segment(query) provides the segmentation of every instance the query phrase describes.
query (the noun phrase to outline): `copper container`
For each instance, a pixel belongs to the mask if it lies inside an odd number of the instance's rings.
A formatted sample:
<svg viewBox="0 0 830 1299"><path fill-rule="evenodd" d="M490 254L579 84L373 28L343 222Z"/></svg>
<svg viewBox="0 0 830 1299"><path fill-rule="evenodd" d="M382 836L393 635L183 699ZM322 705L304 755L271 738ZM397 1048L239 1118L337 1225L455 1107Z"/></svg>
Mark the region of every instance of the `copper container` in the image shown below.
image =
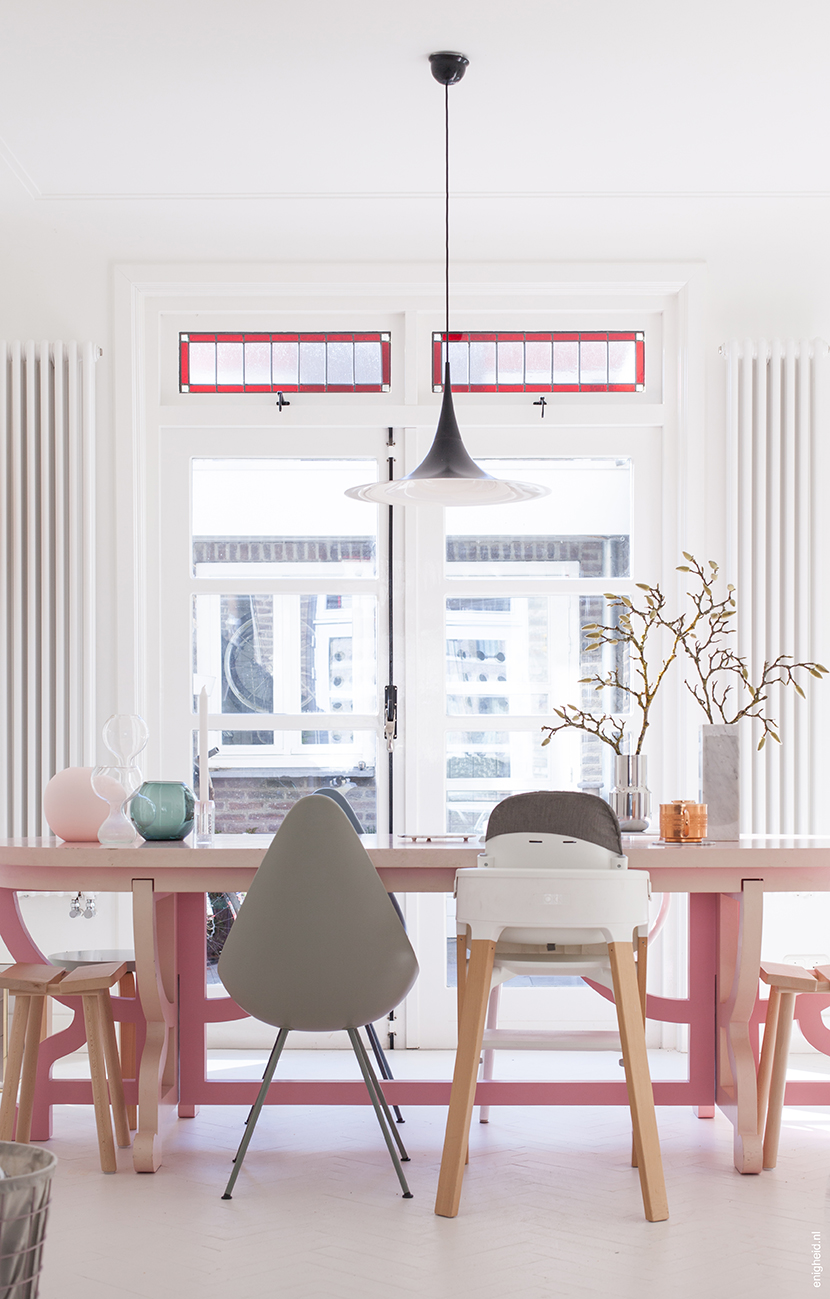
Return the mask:
<svg viewBox="0 0 830 1299"><path fill-rule="evenodd" d="M676 843L689 842L701 842L707 835L708 805L685 800L676 800L668 804L660 804L660 837L666 842Z"/></svg>

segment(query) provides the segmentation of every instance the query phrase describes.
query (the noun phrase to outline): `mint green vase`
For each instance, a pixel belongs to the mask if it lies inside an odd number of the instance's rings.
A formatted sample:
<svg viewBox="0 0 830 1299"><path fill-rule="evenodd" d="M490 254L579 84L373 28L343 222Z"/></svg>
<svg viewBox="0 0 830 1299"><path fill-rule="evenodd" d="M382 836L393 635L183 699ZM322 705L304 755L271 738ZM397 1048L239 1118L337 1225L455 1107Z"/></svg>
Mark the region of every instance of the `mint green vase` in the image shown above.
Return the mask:
<svg viewBox="0 0 830 1299"><path fill-rule="evenodd" d="M193 827L195 802L193 793L184 782L164 781L149 781L143 783L132 799L129 808L130 819L138 832L145 840L181 840L190 833Z"/></svg>

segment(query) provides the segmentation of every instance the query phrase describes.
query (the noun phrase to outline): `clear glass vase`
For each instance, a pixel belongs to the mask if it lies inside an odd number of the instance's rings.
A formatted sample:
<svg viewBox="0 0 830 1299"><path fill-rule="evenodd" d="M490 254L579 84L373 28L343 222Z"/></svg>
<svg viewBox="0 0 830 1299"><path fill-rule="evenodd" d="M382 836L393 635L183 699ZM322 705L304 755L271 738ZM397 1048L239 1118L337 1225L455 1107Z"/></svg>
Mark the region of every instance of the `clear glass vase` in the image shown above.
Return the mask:
<svg viewBox="0 0 830 1299"><path fill-rule="evenodd" d="M116 714L109 717L103 726L102 735L106 747L114 755L117 766L126 767L133 765L134 760L147 744L149 733L147 726L142 717L136 714Z"/></svg>
<svg viewBox="0 0 830 1299"><path fill-rule="evenodd" d="M99 765L92 771L91 784L94 792L108 804L110 812L98 830L98 840L102 845L113 846L131 845L135 842L136 831L126 812L126 805L141 784L141 773L136 765Z"/></svg>

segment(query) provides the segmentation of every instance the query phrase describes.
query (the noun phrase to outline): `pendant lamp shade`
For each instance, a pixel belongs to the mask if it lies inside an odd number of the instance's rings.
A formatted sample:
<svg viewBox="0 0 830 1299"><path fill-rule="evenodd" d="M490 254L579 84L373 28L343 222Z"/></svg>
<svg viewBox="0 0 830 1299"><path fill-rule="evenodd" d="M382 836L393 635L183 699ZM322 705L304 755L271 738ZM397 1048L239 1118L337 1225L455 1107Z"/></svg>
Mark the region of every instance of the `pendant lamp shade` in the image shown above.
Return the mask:
<svg viewBox="0 0 830 1299"><path fill-rule="evenodd" d="M444 393L441 412L432 446L421 464L405 478L384 483L373 483L348 489L345 494L355 499L390 505L397 504L437 504L446 506L489 505L521 501L547 495L550 490L542 485L495 479L474 462L465 448L455 415L450 380L450 368L448 362L445 367Z"/></svg>
<svg viewBox="0 0 830 1299"><path fill-rule="evenodd" d="M389 505L436 504L446 506L474 506L518 502L548 495L550 490L543 485L496 479L481 469L469 455L464 445L454 412L449 359L444 367L444 390L441 411L434 439L429 452L419 466L404 478L349 488L345 494L355 499ZM466 57L458 53L445 51L430 56L432 75L445 87L445 297L446 339L449 340L449 133L448 87L460 81L468 65Z"/></svg>

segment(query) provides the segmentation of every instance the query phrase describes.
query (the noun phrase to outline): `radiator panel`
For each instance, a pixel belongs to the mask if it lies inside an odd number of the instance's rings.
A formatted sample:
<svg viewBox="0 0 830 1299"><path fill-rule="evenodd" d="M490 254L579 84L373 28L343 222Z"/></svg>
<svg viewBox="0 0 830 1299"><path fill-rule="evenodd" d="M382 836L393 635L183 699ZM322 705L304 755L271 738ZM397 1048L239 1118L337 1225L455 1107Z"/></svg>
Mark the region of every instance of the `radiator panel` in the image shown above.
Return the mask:
<svg viewBox="0 0 830 1299"><path fill-rule="evenodd" d="M0 541L4 552L0 575L0 755L5 773L0 783L0 836L36 836L50 833L42 820L42 791L56 770L92 762L95 664L94 609L94 426L95 406L94 369L97 350L92 344L0 343Z"/></svg>
<svg viewBox="0 0 830 1299"><path fill-rule="evenodd" d="M729 502L732 510L728 570L738 589L738 651L750 661L752 678L759 677L765 661L786 653L798 661L828 659L826 583L821 580L825 514L828 508L826 398L830 366L825 342L745 340L726 347L729 374L728 419ZM770 688L768 710L778 721L782 744L771 741L757 754L760 726L741 722L741 832L760 834L818 834L830 829L827 808L825 742L829 684L806 678L807 701L800 700L792 689Z"/></svg>

